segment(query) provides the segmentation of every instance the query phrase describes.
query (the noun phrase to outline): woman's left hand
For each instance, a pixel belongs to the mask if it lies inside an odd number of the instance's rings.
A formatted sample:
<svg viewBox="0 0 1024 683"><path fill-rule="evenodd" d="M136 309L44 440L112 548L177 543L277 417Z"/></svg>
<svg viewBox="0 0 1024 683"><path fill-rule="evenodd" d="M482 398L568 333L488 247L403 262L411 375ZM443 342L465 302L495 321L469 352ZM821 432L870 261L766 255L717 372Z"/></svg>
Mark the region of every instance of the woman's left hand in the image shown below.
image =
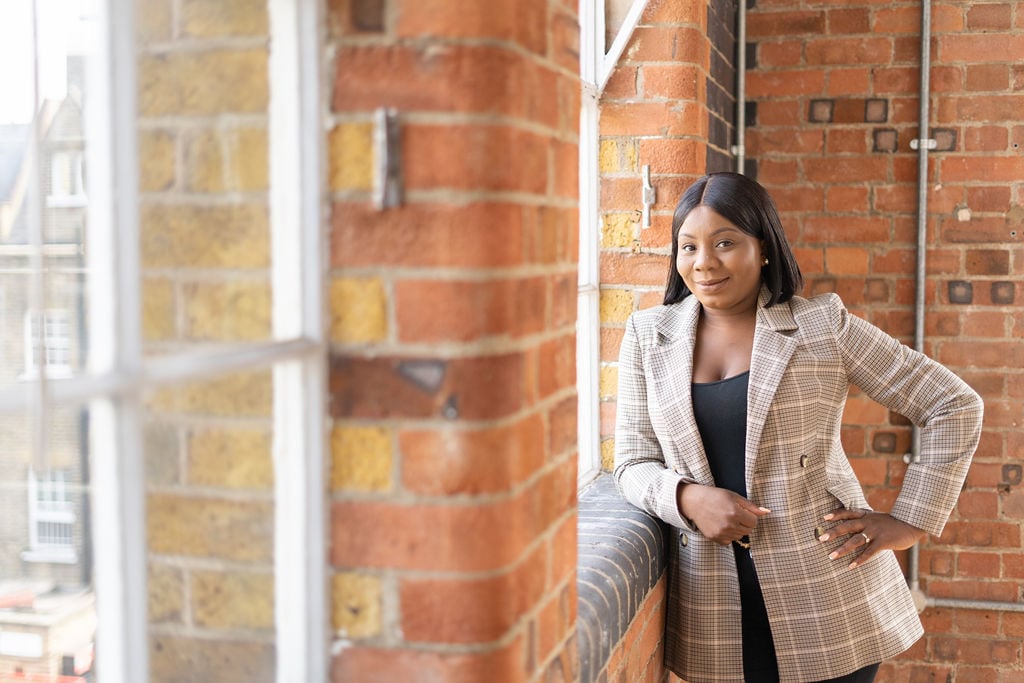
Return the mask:
<svg viewBox="0 0 1024 683"><path fill-rule="evenodd" d="M884 550L905 550L927 536L926 532L911 525L893 518L888 514L856 509L840 509L824 516L825 522L840 522L820 536L819 541L823 542L847 536L846 542L829 555L829 559L838 559L856 552L861 553L850 563L850 570L863 565Z"/></svg>

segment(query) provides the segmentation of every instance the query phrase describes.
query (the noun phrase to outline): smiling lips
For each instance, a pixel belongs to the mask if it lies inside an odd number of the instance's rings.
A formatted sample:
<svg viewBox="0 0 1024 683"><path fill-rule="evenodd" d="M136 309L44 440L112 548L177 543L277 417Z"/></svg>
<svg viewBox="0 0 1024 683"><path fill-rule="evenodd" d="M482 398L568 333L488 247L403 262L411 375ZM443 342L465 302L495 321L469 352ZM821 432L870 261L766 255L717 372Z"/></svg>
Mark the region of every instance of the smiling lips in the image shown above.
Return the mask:
<svg viewBox="0 0 1024 683"><path fill-rule="evenodd" d="M700 281L695 284L702 289L713 289L724 283L729 278L721 278L717 279Z"/></svg>

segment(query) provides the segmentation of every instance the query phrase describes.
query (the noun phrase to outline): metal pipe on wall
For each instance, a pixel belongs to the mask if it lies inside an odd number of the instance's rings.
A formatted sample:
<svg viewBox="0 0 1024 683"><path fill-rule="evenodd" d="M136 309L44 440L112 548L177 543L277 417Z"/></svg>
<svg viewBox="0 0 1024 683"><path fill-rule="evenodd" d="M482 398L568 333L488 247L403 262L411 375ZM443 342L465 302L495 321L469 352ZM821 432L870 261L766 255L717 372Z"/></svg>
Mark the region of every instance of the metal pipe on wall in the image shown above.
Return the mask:
<svg viewBox="0 0 1024 683"><path fill-rule="evenodd" d="M735 120L736 142L732 149L736 159L736 173L745 174L745 129L746 125L745 90L746 62L746 24L747 0L737 0L737 25L736 40L737 44L736 71L736 115Z"/></svg>
<svg viewBox="0 0 1024 683"><path fill-rule="evenodd" d="M930 138L929 124L930 118L930 71L931 9L930 0L922 0L921 32L920 45L921 57L919 123L919 137L911 143L918 153L917 245L914 348L920 352L924 351L927 230L928 173L928 151L935 147L936 141ZM920 545L916 544L909 549L907 576L908 584L919 612L928 607L936 607L1024 612L1024 603L928 597L921 588L919 579ZM920 429L915 425L912 431L912 444L907 463L912 464L920 460Z"/></svg>

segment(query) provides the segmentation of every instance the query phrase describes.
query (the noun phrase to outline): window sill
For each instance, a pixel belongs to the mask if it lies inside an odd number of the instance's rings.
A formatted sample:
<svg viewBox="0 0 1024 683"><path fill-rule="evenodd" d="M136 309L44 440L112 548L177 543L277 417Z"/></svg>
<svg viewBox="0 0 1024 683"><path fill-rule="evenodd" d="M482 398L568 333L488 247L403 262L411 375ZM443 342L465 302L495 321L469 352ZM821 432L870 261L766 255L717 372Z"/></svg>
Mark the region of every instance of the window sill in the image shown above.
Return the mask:
<svg viewBox="0 0 1024 683"><path fill-rule="evenodd" d="M610 475L602 475L579 494L578 557L577 581L578 603L577 640L581 681L596 681L606 666L614 647L622 639L648 594L656 585L666 567L665 539L663 525L626 501L619 494Z"/></svg>
<svg viewBox="0 0 1024 683"><path fill-rule="evenodd" d="M21 559L27 562L36 563L59 564L76 564L78 560L77 554L72 550L49 549L51 550L29 550L21 552Z"/></svg>

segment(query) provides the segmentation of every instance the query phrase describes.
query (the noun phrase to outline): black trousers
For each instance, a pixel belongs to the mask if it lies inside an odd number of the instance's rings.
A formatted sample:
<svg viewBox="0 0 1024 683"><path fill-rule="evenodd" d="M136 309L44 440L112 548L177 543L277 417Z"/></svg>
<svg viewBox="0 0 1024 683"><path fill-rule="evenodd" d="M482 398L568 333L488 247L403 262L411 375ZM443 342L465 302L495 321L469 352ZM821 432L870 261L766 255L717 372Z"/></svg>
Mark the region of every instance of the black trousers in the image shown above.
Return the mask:
<svg viewBox="0 0 1024 683"><path fill-rule="evenodd" d="M742 630L744 677L746 683L778 683L779 679L777 664L771 632L763 597L749 551L733 544L739 578L742 610ZM814 683L873 683L880 664L874 664L844 676Z"/></svg>

